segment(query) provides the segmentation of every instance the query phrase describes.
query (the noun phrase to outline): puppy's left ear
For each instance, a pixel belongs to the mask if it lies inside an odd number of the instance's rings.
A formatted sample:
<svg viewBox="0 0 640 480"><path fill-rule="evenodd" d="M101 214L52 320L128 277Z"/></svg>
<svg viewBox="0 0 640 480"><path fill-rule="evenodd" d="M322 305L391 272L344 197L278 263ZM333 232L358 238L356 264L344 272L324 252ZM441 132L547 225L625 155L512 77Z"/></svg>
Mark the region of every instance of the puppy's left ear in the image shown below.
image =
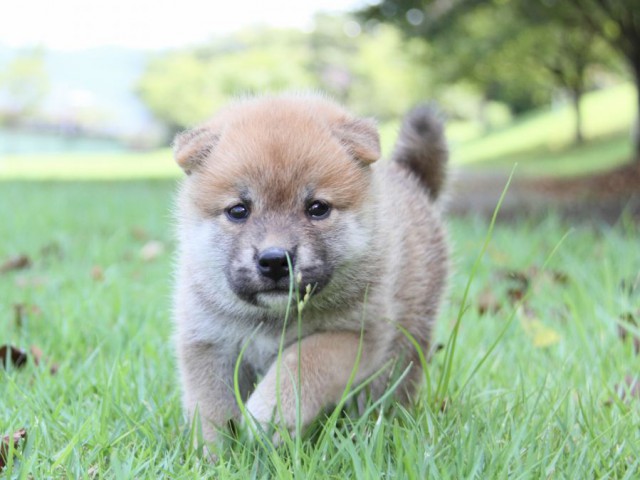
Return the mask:
<svg viewBox="0 0 640 480"><path fill-rule="evenodd" d="M353 156L365 164L369 164L379 159L381 155L380 142L376 124L374 120L370 119L354 119L340 125L334 130L334 134Z"/></svg>
<svg viewBox="0 0 640 480"><path fill-rule="evenodd" d="M201 166L208 158L214 149L220 136L208 128L202 127L183 132L177 135L172 143L175 160L184 171L188 175Z"/></svg>

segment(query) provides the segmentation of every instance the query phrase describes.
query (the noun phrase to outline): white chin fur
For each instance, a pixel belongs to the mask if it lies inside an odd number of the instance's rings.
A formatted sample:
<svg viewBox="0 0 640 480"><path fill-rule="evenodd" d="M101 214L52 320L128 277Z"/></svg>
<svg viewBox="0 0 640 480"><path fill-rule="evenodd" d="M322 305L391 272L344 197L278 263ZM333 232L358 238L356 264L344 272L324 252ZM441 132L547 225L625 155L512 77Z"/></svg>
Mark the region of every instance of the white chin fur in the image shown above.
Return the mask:
<svg viewBox="0 0 640 480"><path fill-rule="evenodd" d="M286 310L289 303L289 291L284 291L280 292L273 292L257 293L257 301L259 305L265 307L272 311L280 311L284 314Z"/></svg>

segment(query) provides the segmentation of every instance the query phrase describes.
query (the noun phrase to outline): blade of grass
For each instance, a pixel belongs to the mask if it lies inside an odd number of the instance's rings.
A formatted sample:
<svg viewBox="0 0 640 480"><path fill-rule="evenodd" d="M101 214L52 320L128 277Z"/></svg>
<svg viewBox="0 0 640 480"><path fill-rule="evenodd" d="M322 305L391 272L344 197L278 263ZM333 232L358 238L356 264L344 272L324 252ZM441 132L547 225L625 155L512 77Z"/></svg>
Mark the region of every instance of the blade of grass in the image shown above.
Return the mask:
<svg viewBox="0 0 640 480"><path fill-rule="evenodd" d="M475 277L481 261L487 249L493 233L497 217L513 177L517 164L513 167L493 213L487 234L480 252L475 260L468 278L461 303L453 330L447 342L444 359L444 370L436 389L436 401L445 397L448 390L451 377L453 361L458 334L462 318L467 308L467 301L471 285Z"/></svg>
<svg viewBox="0 0 640 480"><path fill-rule="evenodd" d="M474 367L471 372L453 397L454 401L461 394L476 373L490 356L504 336L512 323L518 310L522 307L533 291L531 287L525 294L514 306L504 326L500 331L494 341ZM546 259L540 271L545 271L550 261L563 243L570 234L572 230L568 230L556 244Z"/></svg>

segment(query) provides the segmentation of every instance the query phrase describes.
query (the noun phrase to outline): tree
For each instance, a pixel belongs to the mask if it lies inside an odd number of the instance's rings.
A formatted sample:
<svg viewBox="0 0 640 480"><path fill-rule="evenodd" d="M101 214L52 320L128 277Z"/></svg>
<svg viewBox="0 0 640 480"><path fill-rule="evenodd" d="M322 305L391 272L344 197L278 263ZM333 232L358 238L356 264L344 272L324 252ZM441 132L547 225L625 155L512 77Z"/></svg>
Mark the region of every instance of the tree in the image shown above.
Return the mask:
<svg viewBox="0 0 640 480"><path fill-rule="evenodd" d="M291 30L261 29L243 31L197 48L165 54L150 61L139 83L137 92L154 116L163 122L172 134L204 120L231 97L247 94L288 91L323 90L361 114L375 116L382 120L398 117L417 102L422 101L429 90L430 73L416 58L423 55L424 43L415 41L405 43L395 28L383 25L369 32L363 32L358 24L350 18L323 15L317 17L314 30L309 33Z"/></svg>
<svg viewBox="0 0 640 480"><path fill-rule="evenodd" d="M164 122L168 128L171 136L177 132L205 119L222 100L220 92L210 84L207 73L207 66L191 54L187 53L176 53L153 59L149 64L139 83L137 93L156 118Z"/></svg>
<svg viewBox="0 0 640 480"><path fill-rule="evenodd" d="M550 0L545 1L537 0L536 1L522 4L523 11L529 11L541 21L558 21L568 26L573 26L591 31L607 42L625 59L629 66L636 86L638 120L636 122L634 135L635 143L635 159L640 164L640 6L637 0L574 0L570 1Z"/></svg>
<svg viewBox="0 0 640 480"><path fill-rule="evenodd" d="M5 114L9 122L17 122L36 113L49 90L49 79L46 69L43 50L35 49L15 57L0 74L0 91L7 99L7 110Z"/></svg>
<svg viewBox="0 0 640 480"><path fill-rule="evenodd" d="M311 88L314 84L304 68L304 50L298 33L282 31L259 30L250 32L242 32L208 46L191 50L175 52L155 58L149 64L139 82L137 93L155 116L167 125L170 135L204 120L231 97L260 92L272 92L281 90Z"/></svg>
<svg viewBox="0 0 640 480"><path fill-rule="evenodd" d="M530 30L546 31L546 35L537 37L537 47L521 54L537 56L538 64L550 72L555 82L571 91L577 111L577 138L581 137L580 126L579 98L585 89L588 66L595 61L606 61L609 56L621 55L629 65L636 84L636 90L640 93L640 8L636 0L439 0L385 0L360 12L364 18L373 18L397 24L408 36L420 36L440 46L453 44L464 50L464 43L471 43L474 50L479 53L475 61L483 63L492 56L489 50L499 51L503 45L511 43L509 39L519 37L518 30L523 34ZM461 27L484 11L493 11L497 16L493 24L494 32L488 36L467 37L460 35ZM636 124L636 157L640 160L640 120ZM594 36L604 39L613 49L606 51L594 41ZM480 84L477 69L471 68L468 76ZM640 119L640 94L638 94L638 115ZM543 42L548 46L542 49L539 42ZM545 52L547 56L540 59L540 54ZM500 39L505 40L504 44L495 41Z"/></svg>
<svg viewBox="0 0 640 480"><path fill-rule="evenodd" d="M320 89L327 92L362 115L371 115L383 120L399 117L415 104L424 100L431 90L431 73L421 60L424 55L424 43L416 41L405 42L395 27L381 24L369 30L363 30L359 24L349 17L329 15L318 15L315 20L315 27L308 37L310 48L310 59L308 67Z"/></svg>
<svg viewBox="0 0 640 480"><path fill-rule="evenodd" d="M588 72L590 67L608 64L612 53L592 31L580 28L550 24L532 28L530 30L534 35L535 40L532 50L532 54L537 56L537 62L550 73L555 84L566 90L570 95L575 114L575 143L582 144L584 140L581 101L584 94L590 86ZM550 42L545 39L552 38Z"/></svg>

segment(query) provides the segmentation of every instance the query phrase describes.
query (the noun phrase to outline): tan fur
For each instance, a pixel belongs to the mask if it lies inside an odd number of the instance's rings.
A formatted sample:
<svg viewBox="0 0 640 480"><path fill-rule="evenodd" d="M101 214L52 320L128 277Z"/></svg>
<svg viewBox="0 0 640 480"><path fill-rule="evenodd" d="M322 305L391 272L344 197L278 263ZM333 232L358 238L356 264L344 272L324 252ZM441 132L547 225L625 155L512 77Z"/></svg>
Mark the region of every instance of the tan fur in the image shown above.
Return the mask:
<svg viewBox="0 0 640 480"><path fill-rule="evenodd" d="M425 173L447 158L420 158L430 151L420 138L412 151L414 132L400 134L404 141L392 163L371 164L379 157L379 138L371 120L358 119L333 102L318 96L292 95L243 100L228 107L204 125L178 136L174 145L176 160L187 173L178 200L179 255L175 303L177 351L187 413L200 412L205 439L212 442L228 420L238 417L239 410L233 394L233 370L241 349L247 344L240 371L240 388L249 412L262 426L275 419L291 429L295 425L297 381L301 386L301 422L305 426L325 408L339 401L351 374L361 341L362 355L355 378L356 384L394 362L411 370L399 389L400 400L411 400L422 375L416 350L395 324L407 329L426 353L447 279L447 250L438 207L432 202L442 186L444 166L440 164L434 189ZM315 289L302 310L302 340L298 346L297 304L293 301L280 368L276 361L287 303L288 278L269 280L259 274L256 259L263 250L275 247L290 251L301 297L307 284ZM316 199L328 203L332 209L326 218L316 220L304 212ZM231 221L226 210L240 203L251 208L244 221ZM371 388L375 397L387 389L388 373L379 376ZM431 162L429 168L420 170L422 162ZM278 394L282 410L275 412Z"/></svg>

